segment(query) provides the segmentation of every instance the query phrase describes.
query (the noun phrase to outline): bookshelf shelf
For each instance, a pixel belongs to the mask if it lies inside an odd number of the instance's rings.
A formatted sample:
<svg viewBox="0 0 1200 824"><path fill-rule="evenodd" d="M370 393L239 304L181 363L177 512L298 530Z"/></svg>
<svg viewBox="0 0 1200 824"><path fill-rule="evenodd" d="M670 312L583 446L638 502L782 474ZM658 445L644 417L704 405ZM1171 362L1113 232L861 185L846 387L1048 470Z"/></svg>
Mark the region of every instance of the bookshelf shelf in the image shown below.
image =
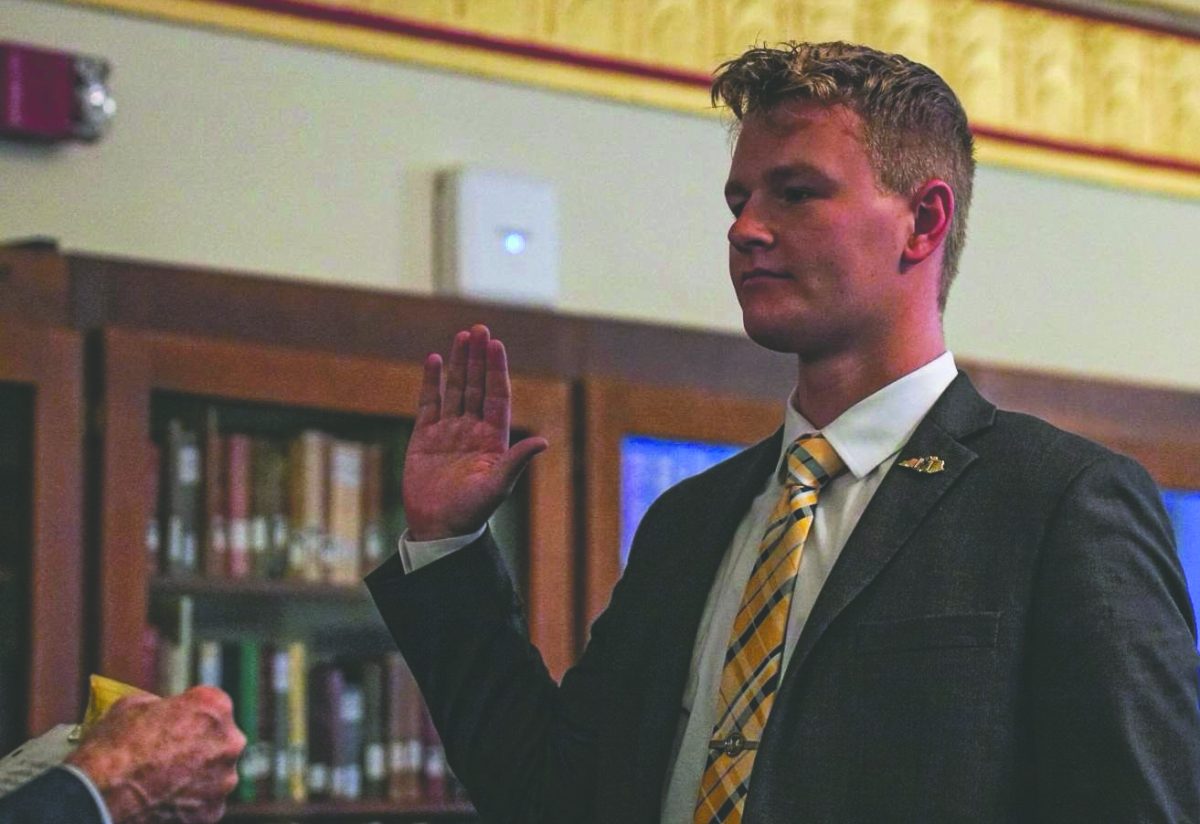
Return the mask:
<svg viewBox="0 0 1200 824"><path fill-rule="evenodd" d="M150 595L189 595L214 598L235 597L316 601L347 602L356 604L369 603L370 597L364 585L349 585L249 578L241 579L208 578L197 575L158 575L150 580Z"/></svg>
<svg viewBox="0 0 1200 824"><path fill-rule="evenodd" d="M275 819L348 822L361 820L398 822L437 821L450 821L475 822L477 818L470 804L463 802L431 803L406 803L382 801L358 801L297 804L284 802L268 802L230 805L223 821L227 823L270 820Z"/></svg>

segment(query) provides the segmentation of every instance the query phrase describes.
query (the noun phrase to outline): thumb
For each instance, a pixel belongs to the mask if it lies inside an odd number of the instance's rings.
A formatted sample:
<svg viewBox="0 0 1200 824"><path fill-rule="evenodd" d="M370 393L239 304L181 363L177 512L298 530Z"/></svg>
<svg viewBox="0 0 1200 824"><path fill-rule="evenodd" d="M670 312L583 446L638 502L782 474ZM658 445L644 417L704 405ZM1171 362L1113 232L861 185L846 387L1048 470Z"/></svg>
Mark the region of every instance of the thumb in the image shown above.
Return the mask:
<svg viewBox="0 0 1200 824"><path fill-rule="evenodd" d="M532 459L537 455L548 448L548 441L541 437L529 437L515 444L509 449L500 466L506 489L511 490Z"/></svg>

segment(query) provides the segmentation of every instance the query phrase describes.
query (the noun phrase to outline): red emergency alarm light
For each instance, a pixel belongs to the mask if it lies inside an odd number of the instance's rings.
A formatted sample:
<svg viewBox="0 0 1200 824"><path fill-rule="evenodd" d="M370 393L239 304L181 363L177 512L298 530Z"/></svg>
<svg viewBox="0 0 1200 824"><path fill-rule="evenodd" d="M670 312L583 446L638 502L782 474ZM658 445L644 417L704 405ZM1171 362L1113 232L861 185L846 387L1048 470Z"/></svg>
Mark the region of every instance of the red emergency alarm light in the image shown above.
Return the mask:
<svg viewBox="0 0 1200 824"><path fill-rule="evenodd" d="M0 41L0 135L44 142L72 140L94 141L106 132L115 113L115 104L107 85L110 64L101 59L9 42Z"/></svg>

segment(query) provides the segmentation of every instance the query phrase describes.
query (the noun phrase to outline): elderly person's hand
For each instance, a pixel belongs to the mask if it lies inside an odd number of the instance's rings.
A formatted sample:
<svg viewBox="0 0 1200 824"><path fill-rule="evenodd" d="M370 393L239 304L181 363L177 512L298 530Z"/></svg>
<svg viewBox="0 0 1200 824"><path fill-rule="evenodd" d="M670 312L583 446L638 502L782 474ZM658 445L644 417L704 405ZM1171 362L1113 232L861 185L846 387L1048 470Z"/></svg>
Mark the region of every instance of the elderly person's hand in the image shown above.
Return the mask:
<svg viewBox="0 0 1200 824"><path fill-rule="evenodd" d="M245 738L233 722L231 700L222 690L202 685L170 698L139 696L124 698L96 725L66 762L86 773L102 795L115 824L142 824L146 822L185 822L189 824L207 824L218 821L224 813L225 798L237 783L237 760L245 746Z"/></svg>

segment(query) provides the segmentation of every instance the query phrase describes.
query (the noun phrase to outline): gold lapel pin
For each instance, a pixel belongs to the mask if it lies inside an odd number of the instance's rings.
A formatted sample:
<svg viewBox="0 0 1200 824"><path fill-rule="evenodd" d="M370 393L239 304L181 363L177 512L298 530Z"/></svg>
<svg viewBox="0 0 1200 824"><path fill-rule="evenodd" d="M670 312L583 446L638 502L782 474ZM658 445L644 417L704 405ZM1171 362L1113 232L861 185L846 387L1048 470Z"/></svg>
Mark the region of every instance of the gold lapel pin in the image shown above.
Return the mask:
<svg viewBox="0 0 1200 824"><path fill-rule="evenodd" d="M930 455L917 458L911 458L903 460L899 462L900 466L917 472L923 474L933 474L941 472L945 469L944 461L935 455Z"/></svg>

